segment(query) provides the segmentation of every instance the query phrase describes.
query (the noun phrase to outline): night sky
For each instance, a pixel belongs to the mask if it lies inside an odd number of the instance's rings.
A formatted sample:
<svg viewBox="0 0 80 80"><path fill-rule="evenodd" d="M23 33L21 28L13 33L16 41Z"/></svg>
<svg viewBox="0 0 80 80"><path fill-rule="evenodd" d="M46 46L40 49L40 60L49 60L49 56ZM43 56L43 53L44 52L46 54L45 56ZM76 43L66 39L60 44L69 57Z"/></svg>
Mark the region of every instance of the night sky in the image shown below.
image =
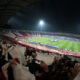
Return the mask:
<svg viewBox="0 0 80 80"><path fill-rule="evenodd" d="M39 21L42 20L43 20L45 24L43 25L43 29L41 30L45 31L58 32L75 33L79 33L80 35L80 30L79 32L80 28L80 5L79 0L73 0L75 1L71 0L42 0L41 2L31 5L30 5L26 7L22 10L16 13L16 15L10 18L8 22L9 25L11 25L11 28L21 29L32 30L36 31L40 31Z"/></svg>

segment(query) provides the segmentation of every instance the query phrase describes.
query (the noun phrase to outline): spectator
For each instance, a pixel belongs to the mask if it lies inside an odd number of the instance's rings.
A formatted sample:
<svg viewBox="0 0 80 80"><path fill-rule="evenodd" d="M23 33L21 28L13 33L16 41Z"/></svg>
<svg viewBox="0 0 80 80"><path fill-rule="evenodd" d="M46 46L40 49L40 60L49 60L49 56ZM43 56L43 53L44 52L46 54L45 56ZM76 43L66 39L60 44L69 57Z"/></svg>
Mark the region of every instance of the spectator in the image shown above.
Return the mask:
<svg viewBox="0 0 80 80"><path fill-rule="evenodd" d="M0 79L5 80L6 78L3 73L2 70L2 66L8 62L5 60L6 51L6 48L2 48L2 45L0 45ZM2 54L3 52L4 49L4 54Z"/></svg>
<svg viewBox="0 0 80 80"><path fill-rule="evenodd" d="M36 76L36 80L42 80L46 79L47 80L47 78L45 78L49 75L47 75L49 71L48 68L49 67L45 64L46 63L40 60L36 59L37 55L35 52L32 56L33 58L32 63L28 64L30 72L34 74ZM43 76L42 77L42 75L43 75Z"/></svg>

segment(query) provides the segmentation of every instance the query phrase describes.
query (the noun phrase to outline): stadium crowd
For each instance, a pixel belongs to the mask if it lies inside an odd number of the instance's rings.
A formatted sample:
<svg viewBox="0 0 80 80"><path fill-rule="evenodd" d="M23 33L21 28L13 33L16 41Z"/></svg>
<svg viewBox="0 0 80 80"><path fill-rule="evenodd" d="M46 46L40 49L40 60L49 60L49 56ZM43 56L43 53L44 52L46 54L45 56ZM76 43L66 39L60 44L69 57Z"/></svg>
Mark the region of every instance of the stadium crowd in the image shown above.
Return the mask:
<svg viewBox="0 0 80 80"><path fill-rule="evenodd" d="M14 44L8 41L1 40L0 43L0 80L74 80L75 76L76 77L80 70L80 63L77 61L76 60L72 61L71 58L67 57L69 56L64 55L60 55L60 57L54 56L53 59L53 63L50 65L48 65L42 60L37 59L37 54L38 56L37 52L39 52L39 51L35 49L28 46L25 51L24 54L25 59L24 59L26 63L24 64L21 62L20 57L21 57L20 53L18 53L17 45L19 44ZM12 52L12 53L10 52L11 50ZM48 53L47 55L49 55Z"/></svg>

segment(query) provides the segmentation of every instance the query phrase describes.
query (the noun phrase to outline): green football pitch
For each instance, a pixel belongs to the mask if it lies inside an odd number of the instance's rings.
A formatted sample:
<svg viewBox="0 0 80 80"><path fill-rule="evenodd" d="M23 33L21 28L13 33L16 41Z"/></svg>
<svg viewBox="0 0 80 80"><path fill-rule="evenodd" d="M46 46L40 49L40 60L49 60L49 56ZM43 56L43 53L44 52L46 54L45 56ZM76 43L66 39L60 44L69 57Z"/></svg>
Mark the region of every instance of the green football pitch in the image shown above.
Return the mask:
<svg viewBox="0 0 80 80"><path fill-rule="evenodd" d="M29 41L38 42L44 44L44 45L49 44L47 45L52 45L60 47L60 49L65 49L77 52L80 52L80 43L78 42L71 41L67 40L55 39L44 37L37 37L35 38L24 39L22 40ZM52 40L58 40L56 41L50 41Z"/></svg>

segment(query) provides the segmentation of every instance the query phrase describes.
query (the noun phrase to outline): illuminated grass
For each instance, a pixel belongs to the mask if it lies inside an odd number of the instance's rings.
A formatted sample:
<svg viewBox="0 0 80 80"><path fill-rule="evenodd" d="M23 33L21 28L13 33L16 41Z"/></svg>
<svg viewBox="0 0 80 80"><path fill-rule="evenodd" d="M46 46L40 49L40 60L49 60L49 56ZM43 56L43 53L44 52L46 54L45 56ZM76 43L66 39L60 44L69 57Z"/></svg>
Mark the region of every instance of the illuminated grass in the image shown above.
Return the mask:
<svg viewBox="0 0 80 80"><path fill-rule="evenodd" d="M55 42L51 42L50 40L55 40L51 38L42 37L38 37L36 38L24 39L26 41L32 41L42 43L45 45L47 44L57 46L61 48L62 49L66 49L71 50L76 52L80 52L80 43L78 42L71 41L67 40L56 39L54 39L59 41Z"/></svg>

